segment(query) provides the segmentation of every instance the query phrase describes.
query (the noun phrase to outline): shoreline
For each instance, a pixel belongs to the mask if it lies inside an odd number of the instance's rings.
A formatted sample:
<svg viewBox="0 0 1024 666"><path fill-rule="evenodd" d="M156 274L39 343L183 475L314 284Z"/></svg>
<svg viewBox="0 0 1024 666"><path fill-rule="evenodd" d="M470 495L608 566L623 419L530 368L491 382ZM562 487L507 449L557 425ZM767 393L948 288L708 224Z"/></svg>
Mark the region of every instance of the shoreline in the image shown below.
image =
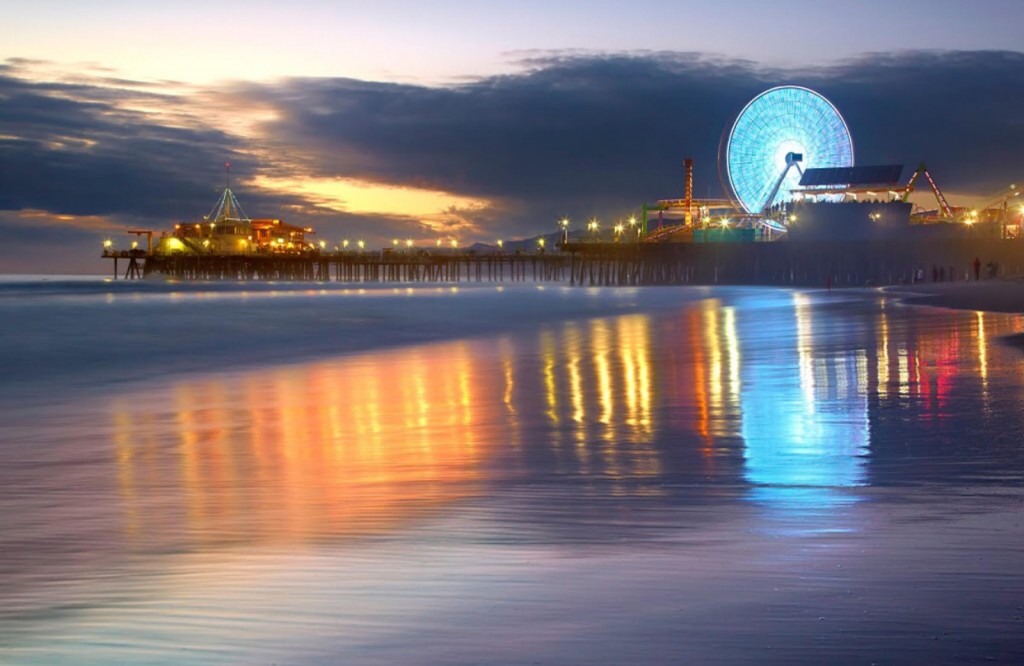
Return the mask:
<svg viewBox="0 0 1024 666"><path fill-rule="evenodd" d="M1007 314L1024 314L1024 277L1017 276L1010 278L1001 278L972 281L925 283L882 287L878 289L883 294L897 297L906 304L962 310L969 310ZM1017 333L999 338L1006 344L1024 352L1024 333Z"/></svg>
<svg viewBox="0 0 1024 666"><path fill-rule="evenodd" d="M954 309L983 311L998 313L1024 314L1024 278L1019 277L969 281L926 283L880 287L879 291L885 294L897 296L908 303Z"/></svg>

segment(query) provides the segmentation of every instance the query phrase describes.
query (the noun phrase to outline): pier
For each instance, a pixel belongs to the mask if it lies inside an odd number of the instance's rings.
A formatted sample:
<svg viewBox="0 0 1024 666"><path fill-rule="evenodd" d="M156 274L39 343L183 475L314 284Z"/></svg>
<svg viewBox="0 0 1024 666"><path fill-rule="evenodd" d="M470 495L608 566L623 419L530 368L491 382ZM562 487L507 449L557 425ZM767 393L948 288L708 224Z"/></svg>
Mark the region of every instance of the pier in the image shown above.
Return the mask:
<svg viewBox="0 0 1024 666"><path fill-rule="evenodd" d="M103 256L113 262L114 277L128 279L156 276L187 280L227 280L413 283L418 282L561 282L580 286L699 285L728 284L795 286L852 286L906 284L921 280L930 281L938 270L948 280L972 278L975 258L981 262L981 277L1024 274L1024 239L980 238L976 239L856 241L795 241L752 243L567 243L552 253L390 252L223 255L153 255L140 249L104 252Z"/></svg>
<svg viewBox="0 0 1024 666"><path fill-rule="evenodd" d="M186 280L291 281L385 282L392 283L419 282L446 282L565 281L569 273L570 255L559 253L546 254L448 253L419 252L409 253L388 252L222 255L152 255L136 249L127 251L106 251L103 256L113 261L115 278L134 279L151 276L160 276ZM123 275L118 271L121 261L127 262Z"/></svg>

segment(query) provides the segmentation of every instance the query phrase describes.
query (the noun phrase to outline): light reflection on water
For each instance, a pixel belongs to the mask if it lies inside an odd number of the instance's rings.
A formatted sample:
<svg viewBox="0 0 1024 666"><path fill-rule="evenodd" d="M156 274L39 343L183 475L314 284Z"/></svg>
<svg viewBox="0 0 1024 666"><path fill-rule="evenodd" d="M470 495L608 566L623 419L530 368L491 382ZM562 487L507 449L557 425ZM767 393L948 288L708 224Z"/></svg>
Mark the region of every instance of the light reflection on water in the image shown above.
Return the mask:
<svg viewBox="0 0 1024 666"><path fill-rule="evenodd" d="M866 360L864 349L823 356L815 353L812 309L807 295L795 294L794 299L795 321L795 349L775 367L752 372L740 401L746 478L753 485L752 498L789 511L810 512L829 512L837 505L855 500L858 496L847 489L867 484L865 458L871 446L868 419ZM778 367L798 369L794 372L778 372Z"/></svg>
<svg viewBox="0 0 1024 666"><path fill-rule="evenodd" d="M156 596L172 609L185 598L194 620L242 613L243 619L211 628L203 640L218 648L196 654L197 661L238 660L228 647L254 626L271 631L275 609L238 608L241 598L259 607L259 585L272 583L283 607L352 623L348 631L367 636L396 621L409 632L436 610L429 599L472 593L474 579L500 589L500 578L522 576L517 557L543 562L596 544L617 548L621 557L639 557L653 543L664 549L691 530L733 540L742 555L727 550L722 568L747 571L756 561L736 533L761 532L783 538L871 531L857 506L875 486L914 483L959 473L955 463L978 469L969 446L938 453L930 449L947 434L1019 426L1020 358L993 341L1022 328L1019 317L912 310L874 301L836 306L802 293L773 292L773 302L754 304L726 293L669 311L547 323L540 330L373 352L251 371L183 376L88 401L41 424L24 414L5 429L17 447L14 463L0 472L6 522L0 588L10 601L0 613L0 638L14 640L17 660L41 663L91 641L95 662L164 649L139 637L103 649L101 637L114 626L130 632L132 612L117 613L124 595ZM293 570L316 561L316 574L374 611L362 621ZM1020 458L1011 447L988 450L988 474L1020 475ZM162 642L189 642L158 609L149 609ZM413 572L419 553L432 553L432 580L445 582L439 591ZM49 654L40 636L56 631L69 635ZM223 605L203 595L208 588L224 593ZM298 610L304 598L315 599L316 610ZM89 628L99 613L103 631Z"/></svg>

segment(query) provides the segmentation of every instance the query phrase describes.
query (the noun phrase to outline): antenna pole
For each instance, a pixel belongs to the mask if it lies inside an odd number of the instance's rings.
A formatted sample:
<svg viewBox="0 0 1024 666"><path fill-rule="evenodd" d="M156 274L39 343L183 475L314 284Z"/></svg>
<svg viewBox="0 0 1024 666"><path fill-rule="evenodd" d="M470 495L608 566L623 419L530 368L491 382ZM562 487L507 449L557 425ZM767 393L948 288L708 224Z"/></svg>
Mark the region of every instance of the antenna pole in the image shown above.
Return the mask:
<svg viewBox="0 0 1024 666"><path fill-rule="evenodd" d="M226 172L226 189L230 189L230 163L226 162L225 166Z"/></svg>

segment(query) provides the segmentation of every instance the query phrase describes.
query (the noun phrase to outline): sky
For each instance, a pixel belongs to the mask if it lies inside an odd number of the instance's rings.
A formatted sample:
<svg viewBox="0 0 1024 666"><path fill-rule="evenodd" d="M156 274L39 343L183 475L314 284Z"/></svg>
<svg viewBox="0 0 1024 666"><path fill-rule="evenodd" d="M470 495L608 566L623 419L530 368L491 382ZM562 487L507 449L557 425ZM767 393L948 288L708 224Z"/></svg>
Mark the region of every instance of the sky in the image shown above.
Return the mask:
<svg viewBox="0 0 1024 666"><path fill-rule="evenodd" d="M377 247L397 236L431 244L438 238L491 242L552 231L564 215L581 225L592 216L610 222L653 200L682 196L682 158L696 159L696 195L722 196L717 160L720 137L746 102L765 88L782 84L808 85L828 97L848 120L859 164L903 163L906 177L923 160L953 203L978 201L1024 176L1024 56L1021 52L1024 3L1009 1L805 2L524 1L515 3L439 2L201 2L153 3L41 0L3 3L4 37L0 42L0 233L0 273L101 272L100 243L129 227L161 229L208 214L223 187L225 162L232 163L232 187L248 214L314 226L327 242L360 238Z"/></svg>

